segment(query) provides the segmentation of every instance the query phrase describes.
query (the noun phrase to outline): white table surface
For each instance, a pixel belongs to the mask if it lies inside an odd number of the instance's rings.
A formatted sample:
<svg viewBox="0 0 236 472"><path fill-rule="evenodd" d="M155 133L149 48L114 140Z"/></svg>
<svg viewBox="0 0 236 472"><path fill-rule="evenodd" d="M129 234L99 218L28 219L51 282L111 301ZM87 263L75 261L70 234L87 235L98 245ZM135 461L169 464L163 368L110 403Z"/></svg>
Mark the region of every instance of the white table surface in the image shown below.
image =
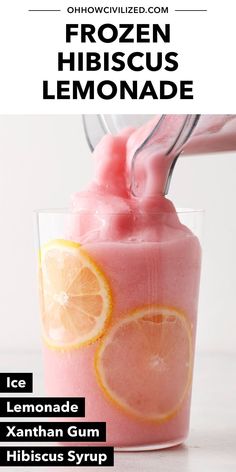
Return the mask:
<svg viewBox="0 0 236 472"><path fill-rule="evenodd" d="M132 453L115 453L115 467L98 468L94 467L72 467L68 468L58 467L28 467L20 467L0 468L11 471L73 472L79 470L87 471L144 472L236 472L236 354L216 353L198 353L196 357L192 405L191 426L189 438L184 445L170 449L159 451ZM43 387L42 368L40 354L36 352L14 353L0 352L0 372L13 372L34 372L34 395L43 395Z"/></svg>

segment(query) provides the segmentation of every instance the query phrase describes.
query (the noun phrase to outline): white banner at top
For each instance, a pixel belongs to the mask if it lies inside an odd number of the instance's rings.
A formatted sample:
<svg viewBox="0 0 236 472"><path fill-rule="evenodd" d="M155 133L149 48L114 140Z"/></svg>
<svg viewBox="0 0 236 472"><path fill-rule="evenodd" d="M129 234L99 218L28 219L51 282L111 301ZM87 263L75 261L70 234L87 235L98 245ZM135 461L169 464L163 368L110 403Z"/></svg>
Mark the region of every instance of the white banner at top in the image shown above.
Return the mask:
<svg viewBox="0 0 236 472"><path fill-rule="evenodd" d="M16 0L2 1L0 7L0 41L1 47L0 114L52 114L109 113L209 113L236 113L235 58L236 32L235 28L236 0L227 0L223 3L218 0L168 0L160 2L153 0L74 0Z"/></svg>

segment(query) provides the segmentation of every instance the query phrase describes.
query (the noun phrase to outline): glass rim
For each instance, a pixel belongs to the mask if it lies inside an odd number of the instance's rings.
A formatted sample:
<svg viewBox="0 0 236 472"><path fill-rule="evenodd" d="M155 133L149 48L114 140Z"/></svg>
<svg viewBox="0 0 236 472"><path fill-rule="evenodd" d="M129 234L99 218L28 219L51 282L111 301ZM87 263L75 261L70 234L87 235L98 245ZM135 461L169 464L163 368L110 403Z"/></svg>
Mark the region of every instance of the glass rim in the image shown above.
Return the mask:
<svg viewBox="0 0 236 472"><path fill-rule="evenodd" d="M116 212L107 210L101 211L96 210L94 211L84 209L78 210L74 210L67 208L46 208L44 209L38 209L34 210L34 213L39 216L42 215L70 215L68 214L74 215L78 214L79 215L83 214L94 215L105 215L103 214L112 215L126 215L126 216L134 214L132 210L127 212L121 211ZM183 208L175 208L177 214L204 214L206 210L202 208ZM164 211L152 211L146 210L136 212L137 215L154 214L152 215L159 214L172 214L172 212Z"/></svg>

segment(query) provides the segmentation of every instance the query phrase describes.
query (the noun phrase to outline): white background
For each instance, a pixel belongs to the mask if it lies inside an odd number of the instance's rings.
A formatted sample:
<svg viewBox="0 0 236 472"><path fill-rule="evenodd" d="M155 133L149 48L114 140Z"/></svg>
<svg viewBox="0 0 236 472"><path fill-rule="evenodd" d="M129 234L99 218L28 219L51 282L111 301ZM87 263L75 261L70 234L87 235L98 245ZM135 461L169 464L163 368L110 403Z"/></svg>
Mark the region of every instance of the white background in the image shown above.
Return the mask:
<svg viewBox="0 0 236 472"><path fill-rule="evenodd" d="M0 210L1 220L0 243L0 314L1 318L0 345L2 349L37 349L40 344L36 273L37 260L35 255L33 210L38 208L59 207L67 207L71 192L81 189L89 180L92 169L91 157L82 130L81 117L77 116L1 116L0 121ZM176 167L169 196L178 207L204 208L206 212L205 225L204 260L202 276L199 314L198 347L202 350L222 350L230 351L235 349L236 318L235 314L236 300L235 282L236 278L236 219L235 212L236 190L235 186L236 170L236 154L187 157L180 159Z"/></svg>
<svg viewBox="0 0 236 472"><path fill-rule="evenodd" d="M1 2L0 9L0 40L1 62L0 89L0 113L18 113L23 114L34 113L101 113L101 106L104 113L113 113L115 108L115 113L129 113L132 106L132 113L139 113L142 106L142 113L235 113L236 101L234 48L235 42L235 28L236 6L235 0L222 1L217 0L167 0L157 3L161 6L169 6L171 12L167 15L71 15L65 12L67 6L103 5L100 0L72 2L68 0L13 0ZM100 72L93 73L57 72L57 51L82 51L95 46L87 44L82 45L76 39L70 45L65 42L65 23L93 23L100 25L106 22L116 23L158 23L162 26L166 23L171 23L171 43L145 44L114 44L106 45L97 43L94 48L99 52L109 49L113 52L120 50L132 52L136 50L175 51L179 52L179 69L175 72L144 72L132 73L127 70L123 72ZM99 99L92 101L42 101L42 81L48 79L54 90L57 80L80 80L84 83L88 80L118 80L118 78L128 81L137 79L142 82L146 80L194 80L195 99L180 102L179 99L156 101L149 99L140 102L128 99L124 102L116 100L106 101ZM109 0L105 5L157 5L154 0L125 1ZM62 8L62 13L28 13L29 8ZM179 8L208 9L208 12L173 12Z"/></svg>

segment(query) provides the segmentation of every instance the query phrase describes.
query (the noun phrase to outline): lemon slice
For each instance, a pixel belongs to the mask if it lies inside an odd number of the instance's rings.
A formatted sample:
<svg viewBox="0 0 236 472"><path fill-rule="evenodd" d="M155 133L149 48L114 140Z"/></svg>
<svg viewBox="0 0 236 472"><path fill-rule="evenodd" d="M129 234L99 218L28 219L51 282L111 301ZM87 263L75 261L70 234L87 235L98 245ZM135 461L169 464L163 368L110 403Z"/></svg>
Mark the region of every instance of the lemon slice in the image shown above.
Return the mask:
<svg viewBox="0 0 236 472"><path fill-rule="evenodd" d="M111 315L111 291L107 280L104 274L94 261L83 248L80 244L69 241L61 240L54 240L41 248L40 255L40 263L41 309L44 341L51 347L63 350L67 349L76 348L91 343L97 339L103 334Z"/></svg>
<svg viewBox="0 0 236 472"><path fill-rule="evenodd" d="M185 316L175 309L152 305L134 311L111 328L101 341L95 357L95 368L98 382L107 398L124 412L142 420L154 422L164 422L176 414L184 399L191 383L193 351L190 328Z"/></svg>

